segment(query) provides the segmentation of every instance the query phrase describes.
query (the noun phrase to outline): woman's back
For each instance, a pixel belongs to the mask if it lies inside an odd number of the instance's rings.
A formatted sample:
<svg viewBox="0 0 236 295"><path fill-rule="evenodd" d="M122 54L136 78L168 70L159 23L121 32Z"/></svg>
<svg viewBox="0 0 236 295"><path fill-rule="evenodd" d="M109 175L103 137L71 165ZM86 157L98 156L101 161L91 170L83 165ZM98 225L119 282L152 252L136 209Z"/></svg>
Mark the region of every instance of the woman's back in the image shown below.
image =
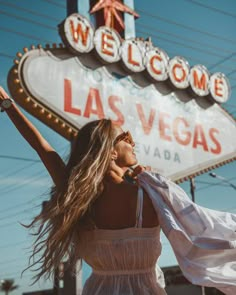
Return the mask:
<svg viewBox="0 0 236 295"><path fill-rule="evenodd" d="M93 214L92 218L97 228L104 229L120 229L134 227L136 220L137 202L138 190L138 186L134 184L128 183L124 181L120 183L109 182L105 182L104 190L102 194L96 201L92 209ZM157 216L150 199L144 190L142 217L142 226L145 228L149 228L154 227L159 225Z"/></svg>

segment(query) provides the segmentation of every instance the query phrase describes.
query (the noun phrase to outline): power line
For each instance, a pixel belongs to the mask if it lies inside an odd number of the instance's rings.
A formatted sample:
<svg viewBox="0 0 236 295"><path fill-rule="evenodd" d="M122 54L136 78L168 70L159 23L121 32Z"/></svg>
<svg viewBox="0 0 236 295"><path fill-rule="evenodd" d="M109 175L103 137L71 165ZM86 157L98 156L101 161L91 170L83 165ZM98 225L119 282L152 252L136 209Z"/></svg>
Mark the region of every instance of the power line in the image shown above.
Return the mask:
<svg viewBox="0 0 236 295"><path fill-rule="evenodd" d="M26 181L22 181L24 182L20 184L15 186L10 185L6 187L2 190L0 190L0 198L4 195L10 192L12 192L30 183L33 183L41 178L41 176L47 171L45 170L41 171L41 170L35 173L36 174L31 175L31 178ZM10 157L11 159L15 159L16 157L16 160L29 161L34 163L28 166L30 166L34 165L36 163L42 163L41 160L37 160L28 158L18 157L3 155L0 156L0 157L2 156L4 158ZM17 172L13 172L14 175ZM16 171L18 172L20 169ZM64 149L63 147L62 152ZM66 148L67 150L67 145Z"/></svg>
<svg viewBox="0 0 236 295"><path fill-rule="evenodd" d="M210 185L210 186L214 184L214 185L227 186L228 186L228 185L221 183L223 184L219 183L216 183L204 181L200 181L196 180L196 185L197 183L202 184L206 184Z"/></svg>
<svg viewBox="0 0 236 295"><path fill-rule="evenodd" d="M35 165L37 163L31 163L29 164L24 166L16 170L5 175L3 175L4 178L8 178L12 176L18 174L16 173L20 172L25 169L31 167Z"/></svg>
<svg viewBox="0 0 236 295"><path fill-rule="evenodd" d="M12 274L13 273L6 273L0 274L1 279L2 278L7 277L10 278L8 277L15 278L17 274L18 275L20 275L18 274L22 272L21 271L17 272ZM20 278L22 277L17 277Z"/></svg>
<svg viewBox="0 0 236 295"><path fill-rule="evenodd" d="M35 10L31 10L27 8L27 9L17 5L9 3L9 2L4 1L0 1L0 4L2 4L6 6L16 8L18 10L24 11L31 14L42 17L47 19L52 20L59 22L60 22L62 21L58 19L48 15L34 11Z"/></svg>
<svg viewBox="0 0 236 295"><path fill-rule="evenodd" d="M219 181L221 182L213 183L212 183L208 185L198 188L196 188L197 191L206 189L210 187L218 185L223 183L223 181ZM229 181L234 180L236 179L236 177L231 177L233 178L229 178Z"/></svg>
<svg viewBox="0 0 236 295"><path fill-rule="evenodd" d="M5 220L9 218L16 217L17 215L17 217L21 214L31 212L35 209L40 207L39 205L35 205L35 206L30 208L19 211L14 213L10 215L4 216L0 218L0 221Z"/></svg>
<svg viewBox="0 0 236 295"><path fill-rule="evenodd" d="M235 73L236 73L236 70L235 69L230 72L226 74L228 75L226 76L229 76Z"/></svg>
<svg viewBox="0 0 236 295"><path fill-rule="evenodd" d="M41 178L39 177L35 177L37 178L31 178L27 181L22 181L22 183L21 184L11 185L13 184L5 185L5 186L1 191L0 189L0 194L5 194L7 189L7 193L8 192L8 188L13 189L20 187L28 183L31 181L33 182ZM5 179L9 179L14 175L15 175L19 172L20 172L24 169L31 167L37 163L31 163L28 165L24 166L24 168L22 168L22 167L14 171L7 174L8 175L3 175L4 180ZM41 170L32 175L30 176L37 176L43 173Z"/></svg>
<svg viewBox="0 0 236 295"><path fill-rule="evenodd" d="M27 240L22 241L17 243L13 242L15 243L11 243L0 246L0 249L9 248L10 247L14 247L27 243L25 242L30 242Z"/></svg>
<svg viewBox="0 0 236 295"><path fill-rule="evenodd" d="M200 50L208 54L212 54L211 55L214 53L208 51L197 48L192 46L188 46L188 47L199 51ZM171 40L162 37L161 39L165 40L172 43L176 43L182 46L185 46L186 48L186 44L184 44L177 42L169 41ZM49 27L51 29L55 30L55 28L47 26L44 25L44 24L37 22L33 21L33 22L34 23L38 24L42 26L44 26L48 28ZM24 34L21 34L27 37L33 38L38 40L42 40L36 37ZM15 32L12 30L3 28L5 29L3 30L11 31L13 33L17 33L15 30ZM32 21L33 20L31 20L24 18L25 21L32 22ZM216 56L222 57L222 55L214 54ZM51 41L45 40L46 42L50 42ZM17 17L15 14L14 17ZM160 39L159 35L158 38ZM231 68L230 69L231 71Z"/></svg>
<svg viewBox="0 0 236 295"><path fill-rule="evenodd" d="M40 179L41 178L37 176L40 176L45 172L39 171L33 175L33 177L14 187L13 188L11 184L10 187L10 188L6 190L7 189L0 191L0 197L1 197L6 194L10 192L12 192L30 183L36 182L35 181Z"/></svg>
<svg viewBox="0 0 236 295"><path fill-rule="evenodd" d="M5 223L7 224L2 224L1 223L0 228L5 228L9 227L13 225L14 225L18 224L16 225L21 226L19 222L13 221L15 222ZM22 220L21 223L23 222Z"/></svg>
<svg viewBox="0 0 236 295"><path fill-rule="evenodd" d="M236 105L234 104L233 104L226 102L227 106L231 107L236 108Z"/></svg>
<svg viewBox="0 0 236 295"><path fill-rule="evenodd" d="M7 186L2 190L0 190L0 195L2 195L16 190L29 183L34 182L40 179L42 177L37 177L40 176L46 172L46 170L42 170L44 171L39 171L32 175L30 175L34 177L32 179L32 177L27 181L25 181L21 184L14 186L11 185ZM14 159L16 158L17 160L28 161L33 162L33 163L27 166L24 166L27 168L31 166L31 167L37 163L42 163L41 160L32 159L28 158L19 157L3 155L0 155L0 157L6 158L11 157L9 158ZM8 178L13 175L22 170L22 168L19 169L7 175ZM58 149L62 152L67 149L67 146L66 146L61 149L61 148Z"/></svg>
<svg viewBox="0 0 236 295"><path fill-rule="evenodd" d="M0 56L11 59L11 60L15 58L15 56L12 56L4 53L0 53Z"/></svg>
<svg viewBox="0 0 236 295"><path fill-rule="evenodd" d="M0 27L0 30L8 33L15 34L15 35L24 37L35 40L44 42L48 43L52 42L50 41L45 39L39 38L33 35L27 34L14 30L8 28ZM15 57L13 56L12 58L14 59Z"/></svg>
<svg viewBox="0 0 236 295"><path fill-rule="evenodd" d="M226 15L231 17L236 18L236 15L226 11L224 11L215 7L209 6L205 4L201 3L197 1L191 0L184 0L191 3L195 5L203 7L212 11L214 11L218 13Z"/></svg>
<svg viewBox="0 0 236 295"><path fill-rule="evenodd" d="M35 165L36 164L38 163L33 162L35 163L31 163L20 168L14 171L2 176L2 178L7 179L8 179L15 175L19 172L22 172L22 170L26 170L24 169L29 168ZM6 189L10 188L14 188L19 186L20 185L15 185L15 186L11 184L7 185L6 184L3 190L0 190L0 194L5 191L6 191Z"/></svg>
<svg viewBox="0 0 236 295"><path fill-rule="evenodd" d="M27 263L28 262L23 260L22 259L21 264L14 265L14 270L19 269L21 270L20 273L22 270L22 269L26 268ZM4 272L6 273L8 271L12 271L12 267L13 268L10 264L8 268L8 265L5 265L5 266L1 264L2 267L4 267L4 269L0 269L0 273L4 273ZM4 275L6 276L4 277L9 277L9 274L8 276ZM9 268L10 266L10 270ZM2 276L1 277L2 279Z"/></svg>
<svg viewBox="0 0 236 295"><path fill-rule="evenodd" d="M231 55L227 56L221 60L214 64L209 67L209 69L211 69L223 63L228 60L229 60L234 56L235 56L236 53L232 53Z"/></svg>
<svg viewBox="0 0 236 295"><path fill-rule="evenodd" d="M40 0L46 2L47 2L61 8L65 9L67 7L65 5L57 3L56 1L48 0Z"/></svg>
<svg viewBox="0 0 236 295"><path fill-rule="evenodd" d="M152 36L154 36L159 39L166 41L170 43L175 44L182 46L186 48L189 48L195 50L199 52L200 51L207 54L212 56L212 55L217 57L221 57L219 58L225 57L219 54L200 48L189 45L185 44L187 43L183 43L176 41L174 41L164 37L159 36L152 34ZM141 31L139 30L140 33L146 34L148 32Z"/></svg>
<svg viewBox="0 0 236 295"><path fill-rule="evenodd" d="M20 8L19 6L7 3L4 1L0 1L0 3L4 3L2 4L18 8L19 9L29 12L33 14L45 17L51 19L49 18L53 19L52 18L46 15L39 13L37 13L34 11L27 9ZM218 50L219 49L226 52L226 50L224 49L219 48L215 47L213 47L209 44L206 45L213 48L214 48ZM177 35L172 34L165 32L163 33L168 34L179 38L179 36ZM194 40L189 39L189 41L201 44L201 43ZM147 26L141 25L144 27L155 30L154 28L151 28ZM36 37L32 36L28 35L27 37L33 38L36 39L34 38ZM47 40L46 40L46 42L51 42ZM56 21L59 21L57 18ZM41 25L43 24L37 23ZM8 31L12 31L10 30L8 29ZM184 38L180 38L183 39L184 41ZM40 38L36 38L37 39L39 39ZM51 1L46 1L49 2ZM55 2L54 4L56 4ZM18 33L20 33L19 31ZM210 54L212 54L211 52Z"/></svg>
<svg viewBox="0 0 236 295"><path fill-rule="evenodd" d="M14 14L1 10L0 9L0 14L5 15L11 18L17 19L25 22L31 23L35 25L43 27L54 31L57 30L56 28L48 25L46 25L43 23L38 22L28 18L19 16L19 15Z"/></svg>
<svg viewBox="0 0 236 295"><path fill-rule="evenodd" d="M1 261L1 265L8 264L10 264L14 262L19 261L19 257L14 259L9 260ZM20 259L21 259L21 258L20 257Z"/></svg>
<svg viewBox="0 0 236 295"><path fill-rule="evenodd" d="M159 36L155 35L154 34L150 35L150 32L142 31L138 30L136 31L142 34L145 34L149 36L154 39L162 39L170 43L175 43L181 46L186 47L185 45L176 41L173 41ZM185 59L186 58L189 60L191 60L202 64L204 61L199 59L188 56L185 55ZM220 67L231 71L233 68L228 67L224 65L223 65ZM232 77L231 76L230 80L235 80L236 82L236 78ZM208 70L209 69L216 66L214 65L212 66L208 66ZM199 51L199 49L195 47L191 47L194 48ZM210 60L206 61L205 62L210 62L208 61ZM171 53L171 52L172 51L168 52ZM176 55L176 53L173 54Z"/></svg>
<svg viewBox="0 0 236 295"><path fill-rule="evenodd" d="M170 24L174 24L176 26L182 27L186 29L191 31L192 32L197 32L210 37L214 38L218 40L222 40L231 43L236 44L236 41L231 39L225 38L221 36L197 29L194 27L188 26L184 24L176 22L166 18L162 17L158 15L154 15L148 12L143 10L137 9L138 12L142 14L146 15L155 19L158 19L165 22Z"/></svg>
<svg viewBox="0 0 236 295"><path fill-rule="evenodd" d="M170 40L166 38L161 37L153 34L151 36L149 32L137 30L137 32L141 33L142 34L146 34L150 36L151 38L156 39L161 39L166 41L172 44L173 43L174 43L181 46L186 47L184 48L188 47L196 50L199 51L199 49L195 47L189 46L187 46L182 43L176 41ZM189 59L190 60L196 61L197 62L202 63L205 61L201 60L191 57L189 57L185 55L185 57ZM232 70L233 69L229 67L222 65L224 66L220 66L223 68L228 70ZM236 81L236 78L232 77L229 79ZM211 66L209 67L207 68L209 69L211 67L213 67ZM207 53L210 54L210 52ZM206 61L209 62L209 61L210 60Z"/></svg>
<svg viewBox="0 0 236 295"><path fill-rule="evenodd" d="M40 199L41 198L37 197L35 198L30 201L24 202L10 207L0 210L0 213L5 212L3 213L11 211L15 209L17 209L26 205L31 204L35 201L37 200L35 199L40 200Z"/></svg>
<svg viewBox="0 0 236 295"><path fill-rule="evenodd" d="M15 160L19 160L29 162L33 162L38 163L42 161L38 159L27 158L14 156L6 155L0 155L0 158Z"/></svg>
<svg viewBox="0 0 236 295"><path fill-rule="evenodd" d="M22 207L28 204L32 204L37 200L44 201L44 198L41 196L40 198L39 196L34 198L30 201L24 202L17 205L12 206L4 209L0 210L0 213L5 212L3 213L11 211L20 207ZM6 175L3 176L6 178L7 178L16 174L26 168L31 167L37 163L36 160L34 160L35 162L25 166ZM19 160L25 160L25 158L22 158L18 157ZM36 207L41 205L39 204L40 205L36 205ZM47 194L50 195L50 192ZM62 152L64 149L63 147ZM11 187L13 186L8 186ZM19 188L18 186L17 188ZM15 214L17 214L16 212ZM40 160L39 161L40 163Z"/></svg>
<svg viewBox="0 0 236 295"><path fill-rule="evenodd" d="M212 46L211 44L203 42L198 41L194 39L184 37L181 35L176 34L161 30L142 24L141 26L142 28L146 28L148 30L153 30L153 31L162 33L166 35L168 35L172 37L193 43L195 43L201 45L205 47L207 47L218 50L222 52L224 52L232 54L232 51L228 50L224 48L221 48L216 46Z"/></svg>
<svg viewBox="0 0 236 295"><path fill-rule="evenodd" d="M55 28L50 26L45 26L44 24L30 20L31 19L21 18L22 19L28 22L32 22L38 25L42 26L55 30ZM199 51L200 50L208 54L211 54L212 56L212 52L207 52L209 51L203 50L198 48L198 49L192 46L187 46L190 48L195 49ZM40 38L36 38L33 36L28 35L27 37L33 38L38 40ZM178 42L174 42L175 43L180 44L178 45L185 46L186 48L186 44L182 44ZM162 39L167 40L165 41L171 42L170 40L167 39L162 37ZM213 55L217 56L222 57L221 55L215 54ZM18 17L19 16L13 15L10 16ZM8 13L5 12L1 12L6 14ZM12 31L8 29L8 31L14 32ZM46 40L44 41L48 42L50 41ZM31 12L34 12L30 10L28 10ZM5 3L4 1L1 2ZM9 12L8 15L10 15ZM51 1L46 1L49 2ZM158 38L160 38L159 36ZM172 40L172 44L173 42Z"/></svg>
<svg viewBox="0 0 236 295"><path fill-rule="evenodd" d="M24 274L23 274L19 276L18 275L22 273L23 269L21 270L18 271L18 272L11 274L13 273L4 274L3 272L3 275L1 275L0 274L1 278L6 277L14 278L16 281L16 279L20 280L26 278L30 278L32 279L34 275L35 274L28 274L27 276ZM24 288L26 287L24 286L25 287L20 287L16 290L19 292L19 290L22 290L23 293L25 290ZM42 287L39 287L41 288L37 290L41 291L44 291L44 288ZM53 289L53 286L52 287Z"/></svg>

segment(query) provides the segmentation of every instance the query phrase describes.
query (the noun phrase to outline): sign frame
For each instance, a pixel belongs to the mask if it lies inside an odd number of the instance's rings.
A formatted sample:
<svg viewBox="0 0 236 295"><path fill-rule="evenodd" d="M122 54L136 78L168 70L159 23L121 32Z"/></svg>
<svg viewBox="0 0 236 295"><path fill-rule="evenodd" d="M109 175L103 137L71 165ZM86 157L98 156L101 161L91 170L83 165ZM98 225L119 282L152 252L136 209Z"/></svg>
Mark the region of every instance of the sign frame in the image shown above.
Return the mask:
<svg viewBox="0 0 236 295"><path fill-rule="evenodd" d="M57 47L54 43L51 48L48 46L44 49L40 46L36 47L32 46L30 52L28 48L24 48L24 54L20 53L16 54L18 58L14 60L15 64L10 71L8 77L8 84L10 92L17 102L21 106L28 112L70 141L75 137L79 129L78 127L65 120L65 118L63 118L63 114L55 114L52 109L47 106L41 101L37 98L32 96L25 82L22 78L22 68L24 65L26 58L31 54L38 54L40 50L44 50L49 54L52 52L57 52L68 57L74 57L74 55L68 51L68 49L61 44ZM200 169L196 171L191 170L191 169L184 174L177 173L169 177L174 181L178 183L185 181L194 177L198 175L202 174L236 160L236 154L233 153L214 163L204 163L204 165L201 165ZM223 107L219 105L220 108L231 118L236 122L232 115L229 114Z"/></svg>

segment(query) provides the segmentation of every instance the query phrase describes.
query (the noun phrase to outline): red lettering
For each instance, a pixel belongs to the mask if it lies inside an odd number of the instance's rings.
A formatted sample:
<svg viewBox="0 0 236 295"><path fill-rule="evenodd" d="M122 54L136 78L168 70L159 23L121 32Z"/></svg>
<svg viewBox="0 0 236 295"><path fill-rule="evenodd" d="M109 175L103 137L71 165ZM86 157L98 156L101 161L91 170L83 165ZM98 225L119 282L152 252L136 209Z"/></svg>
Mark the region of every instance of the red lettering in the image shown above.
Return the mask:
<svg viewBox="0 0 236 295"><path fill-rule="evenodd" d="M180 126L181 124L184 125L185 129L187 127L189 127L189 123L183 118L178 117L178 118L175 119L173 123L173 133L175 138L177 142L183 145L188 145L190 143L191 137L191 133L190 131L186 131L182 130L181 133L183 136L184 134L184 138L180 137Z"/></svg>
<svg viewBox="0 0 236 295"><path fill-rule="evenodd" d="M84 113L84 117L89 118L91 114L97 115L99 119L101 119L105 117L103 108L102 103L99 92L99 90L95 88L90 88ZM96 107L94 109L93 105L95 102Z"/></svg>
<svg viewBox="0 0 236 295"><path fill-rule="evenodd" d="M142 127L145 134L148 135L150 132L153 126L154 119L155 117L155 113L156 113L155 109L151 109L150 114L148 119L148 123L147 121L144 114L143 109L141 104L136 104L137 111L142 124Z"/></svg>
<svg viewBox="0 0 236 295"><path fill-rule="evenodd" d="M72 105L72 93L71 80L65 79L64 80L64 111L67 112L75 114L80 116L81 114L81 110L79 109L74 108Z"/></svg>
<svg viewBox="0 0 236 295"><path fill-rule="evenodd" d="M174 79L178 82L182 82L184 81L186 77L186 73L182 66L183 65L177 64L176 63L173 67L172 71L173 73ZM177 68L178 69L181 69L182 71L182 77L179 78L176 73Z"/></svg>
<svg viewBox="0 0 236 295"><path fill-rule="evenodd" d="M204 73L202 75L200 81L199 79L197 71L194 70L193 72L194 84L194 85L196 88L206 90L207 85L206 84L206 77Z"/></svg>
<svg viewBox="0 0 236 295"><path fill-rule="evenodd" d="M89 27L86 27L86 29L84 32L80 23L78 24L76 29L75 30L74 23L71 19L70 22L70 26L71 34L73 38L73 40L75 43L79 43L78 42L80 36L80 39L83 45L86 46L87 44L88 37L89 31Z"/></svg>
<svg viewBox="0 0 236 295"><path fill-rule="evenodd" d="M170 115L166 113L160 113L159 120L159 124L160 138L161 138L168 141L172 141L172 140L171 136L167 135L166 132L168 129L170 132L170 125L165 122L165 118L170 118Z"/></svg>
<svg viewBox="0 0 236 295"><path fill-rule="evenodd" d="M153 56L150 60L150 65L153 72L158 75L162 73L161 71L157 69L154 65L155 60L162 61L162 58L159 56Z"/></svg>
<svg viewBox="0 0 236 295"><path fill-rule="evenodd" d="M223 96L222 92L223 90L221 86L223 85L223 81L219 79L215 79L215 88L214 86L215 95L222 97Z"/></svg>
<svg viewBox="0 0 236 295"><path fill-rule="evenodd" d="M117 107L116 104L116 102L122 102L122 99L120 97L112 95L108 99L108 103L112 111L117 115L117 119L116 120L112 120L112 122L119 125L120 126L122 126L124 123L124 117L123 115Z"/></svg>
<svg viewBox="0 0 236 295"><path fill-rule="evenodd" d="M210 148L210 151L215 154L220 154L222 150L220 142L215 138L215 134L219 134L219 130L215 128L211 128L209 131L209 136L212 141L215 145L215 148Z"/></svg>
<svg viewBox="0 0 236 295"><path fill-rule="evenodd" d="M128 62L133 65L136 66L140 66L140 63L134 60L133 59L132 50L132 46L130 43L128 46Z"/></svg>
<svg viewBox="0 0 236 295"><path fill-rule="evenodd" d="M193 148L197 148L198 145L201 145L205 151L208 151L208 148L206 139L203 128L200 124L197 124L195 127L194 131L193 140Z"/></svg>
<svg viewBox="0 0 236 295"><path fill-rule="evenodd" d="M108 40L112 41L110 40L114 41L114 40L113 36L108 34L102 33L102 52L107 55L112 56L114 56L114 52L108 49L113 49L113 44L108 42L110 41Z"/></svg>

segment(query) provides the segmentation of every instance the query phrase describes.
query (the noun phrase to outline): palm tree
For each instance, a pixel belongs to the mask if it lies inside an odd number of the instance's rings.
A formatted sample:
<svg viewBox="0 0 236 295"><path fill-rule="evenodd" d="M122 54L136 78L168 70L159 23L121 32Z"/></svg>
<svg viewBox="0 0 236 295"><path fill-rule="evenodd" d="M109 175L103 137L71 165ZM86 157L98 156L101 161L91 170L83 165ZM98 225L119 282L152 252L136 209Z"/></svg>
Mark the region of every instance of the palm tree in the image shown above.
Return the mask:
<svg viewBox="0 0 236 295"><path fill-rule="evenodd" d="M14 280L10 279L4 279L6 280L1 280L0 285L0 291L5 292L5 295L7 295L12 291L18 288L18 285L14 285Z"/></svg>

